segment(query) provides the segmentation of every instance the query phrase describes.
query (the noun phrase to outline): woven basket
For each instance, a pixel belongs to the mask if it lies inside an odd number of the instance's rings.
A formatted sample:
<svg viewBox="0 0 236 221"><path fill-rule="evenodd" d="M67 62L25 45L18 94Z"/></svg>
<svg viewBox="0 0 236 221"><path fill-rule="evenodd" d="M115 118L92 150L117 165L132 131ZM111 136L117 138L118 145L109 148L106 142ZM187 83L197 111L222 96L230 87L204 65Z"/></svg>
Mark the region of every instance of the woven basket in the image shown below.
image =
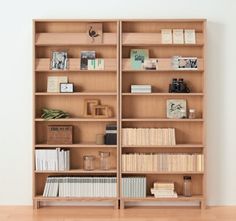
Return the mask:
<svg viewBox="0 0 236 221"><path fill-rule="evenodd" d="M72 144L72 130L73 130L72 126L61 126L55 125L57 126L51 125L50 124L47 128L47 143L50 144Z"/></svg>

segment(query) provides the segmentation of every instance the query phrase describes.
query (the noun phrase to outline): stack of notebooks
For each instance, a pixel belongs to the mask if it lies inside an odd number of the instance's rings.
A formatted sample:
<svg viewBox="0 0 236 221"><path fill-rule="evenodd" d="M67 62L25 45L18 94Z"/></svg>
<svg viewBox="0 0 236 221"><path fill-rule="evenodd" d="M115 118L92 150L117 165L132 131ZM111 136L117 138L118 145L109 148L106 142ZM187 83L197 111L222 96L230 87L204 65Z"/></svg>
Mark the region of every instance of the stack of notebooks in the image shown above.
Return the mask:
<svg viewBox="0 0 236 221"><path fill-rule="evenodd" d="M146 177L123 177L122 180L122 196L130 198L131 197L142 198L146 197Z"/></svg>
<svg viewBox="0 0 236 221"><path fill-rule="evenodd" d="M201 154L159 154L153 153L155 154L149 153L131 153L129 154L122 154L122 171L125 172L203 172L204 170L204 162L203 155Z"/></svg>
<svg viewBox="0 0 236 221"><path fill-rule="evenodd" d="M153 189L152 187L151 189L151 193L154 194L155 198L177 198L177 194L174 189L174 183L160 183L156 182L155 181Z"/></svg>
<svg viewBox="0 0 236 221"><path fill-rule="evenodd" d="M51 170L54 171L60 171L69 170L70 168L70 151L68 150L62 150L59 148L55 148L57 149L46 149L48 150L42 149L36 149L35 152L35 162L36 170L39 171Z"/></svg>
<svg viewBox="0 0 236 221"><path fill-rule="evenodd" d="M47 178L43 194L44 197L116 197L116 177L76 177L78 176L70 177L59 177L51 176Z"/></svg>
<svg viewBox="0 0 236 221"><path fill-rule="evenodd" d="M151 85L131 85L131 93L151 93L152 91Z"/></svg>
<svg viewBox="0 0 236 221"><path fill-rule="evenodd" d="M176 145L175 134L175 129L173 128L125 128L123 129L122 130L122 143L124 146L129 145Z"/></svg>

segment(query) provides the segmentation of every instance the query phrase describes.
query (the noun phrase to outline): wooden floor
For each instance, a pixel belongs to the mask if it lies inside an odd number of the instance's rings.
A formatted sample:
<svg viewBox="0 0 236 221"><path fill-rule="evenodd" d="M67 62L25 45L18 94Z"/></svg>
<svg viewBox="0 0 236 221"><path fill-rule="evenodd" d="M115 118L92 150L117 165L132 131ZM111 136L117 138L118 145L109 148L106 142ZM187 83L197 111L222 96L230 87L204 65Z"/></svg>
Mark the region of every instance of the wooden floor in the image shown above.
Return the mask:
<svg viewBox="0 0 236 221"><path fill-rule="evenodd" d="M236 207L212 207L205 210L201 210L197 208L171 208L149 207L148 208L142 207L129 208L124 210L115 210L110 207L102 207L104 208L96 207L48 207L42 208L38 210L33 210L32 207L15 206L13 207L0 207L0 221L83 221L81 220L90 221L96 220L101 221L107 221L109 220L114 221L118 220L127 221L151 221L155 220L160 221L236 221Z"/></svg>

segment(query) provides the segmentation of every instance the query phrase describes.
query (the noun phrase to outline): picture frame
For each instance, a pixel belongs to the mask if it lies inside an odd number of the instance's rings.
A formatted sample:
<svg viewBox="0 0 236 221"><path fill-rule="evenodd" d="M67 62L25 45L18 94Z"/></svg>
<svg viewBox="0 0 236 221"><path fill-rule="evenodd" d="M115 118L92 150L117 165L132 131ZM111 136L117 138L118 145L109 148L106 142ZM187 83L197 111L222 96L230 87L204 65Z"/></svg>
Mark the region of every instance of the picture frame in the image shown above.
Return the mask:
<svg viewBox="0 0 236 221"><path fill-rule="evenodd" d="M186 100L182 99L170 99L168 100L167 101L167 118L176 119L186 118L187 116L187 104Z"/></svg>
<svg viewBox="0 0 236 221"><path fill-rule="evenodd" d="M68 67L68 53L65 51L52 51L51 56L51 67L50 65L51 70L66 70Z"/></svg>
<svg viewBox="0 0 236 221"><path fill-rule="evenodd" d="M101 23L89 23L87 26L87 42L93 44L101 44L103 41L103 24Z"/></svg>
<svg viewBox="0 0 236 221"><path fill-rule="evenodd" d="M74 91L74 87L73 83L60 83L60 93L73 93Z"/></svg>
<svg viewBox="0 0 236 221"><path fill-rule="evenodd" d="M100 101L97 99L86 99L84 102L84 117L93 117L93 106L98 105L99 105Z"/></svg>

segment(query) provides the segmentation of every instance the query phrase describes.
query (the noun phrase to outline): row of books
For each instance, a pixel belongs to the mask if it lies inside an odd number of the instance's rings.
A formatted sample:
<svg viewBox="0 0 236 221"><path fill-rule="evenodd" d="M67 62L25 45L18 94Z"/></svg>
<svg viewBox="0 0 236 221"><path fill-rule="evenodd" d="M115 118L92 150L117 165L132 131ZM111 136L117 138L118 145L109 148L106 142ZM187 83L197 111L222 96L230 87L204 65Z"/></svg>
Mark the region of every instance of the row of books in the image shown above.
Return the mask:
<svg viewBox="0 0 236 221"><path fill-rule="evenodd" d="M43 194L44 197L116 197L117 193L116 188L116 177L76 177L78 176L70 177L63 177L49 176L47 178Z"/></svg>
<svg viewBox="0 0 236 221"><path fill-rule="evenodd" d="M123 177L122 180L122 196L125 197L137 197L139 198L146 197L146 177Z"/></svg>
<svg viewBox="0 0 236 221"><path fill-rule="evenodd" d="M48 150L42 149L36 149L35 152L35 169L38 171L46 171L50 170L55 171L60 171L69 170L70 168L70 152L69 150L65 150L58 148L54 149L46 149Z"/></svg>
<svg viewBox="0 0 236 221"><path fill-rule="evenodd" d="M175 191L174 183L164 183L154 182L153 187L152 189L151 187L151 193L154 194L155 198L177 198L177 193Z"/></svg>
<svg viewBox="0 0 236 221"><path fill-rule="evenodd" d="M122 129L122 145L171 145L176 145L175 133L175 129L173 128L126 128Z"/></svg>
<svg viewBox="0 0 236 221"><path fill-rule="evenodd" d="M204 158L202 154L166 154L138 153L131 153L129 154L122 154L122 171L125 172L148 172L146 171L155 172L203 172L204 168Z"/></svg>
<svg viewBox="0 0 236 221"><path fill-rule="evenodd" d="M131 93L151 93L152 91L152 86L150 85L131 85Z"/></svg>

